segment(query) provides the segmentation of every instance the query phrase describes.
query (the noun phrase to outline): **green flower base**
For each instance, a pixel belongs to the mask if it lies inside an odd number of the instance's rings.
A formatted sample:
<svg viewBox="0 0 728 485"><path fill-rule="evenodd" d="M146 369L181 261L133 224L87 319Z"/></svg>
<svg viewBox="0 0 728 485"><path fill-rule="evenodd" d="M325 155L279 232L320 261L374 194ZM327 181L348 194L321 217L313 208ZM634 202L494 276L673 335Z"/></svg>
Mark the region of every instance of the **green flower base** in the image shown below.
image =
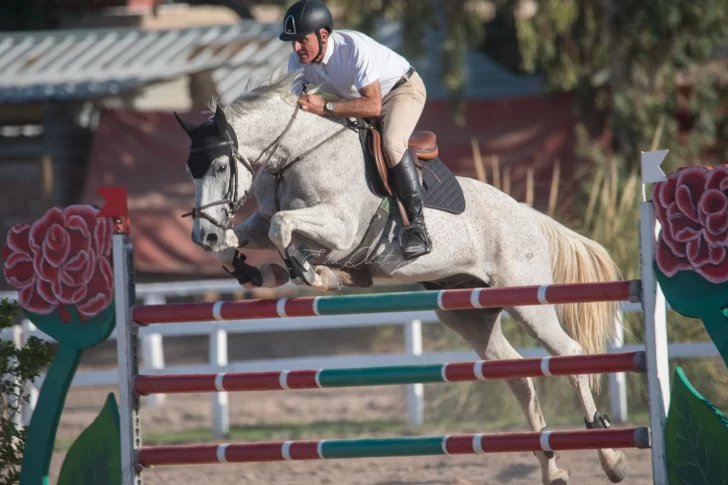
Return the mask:
<svg viewBox="0 0 728 485"><path fill-rule="evenodd" d="M49 468L55 442L56 432L67 394L84 350L106 340L115 327L115 306L113 302L105 310L86 322L81 322L75 309L71 307L71 322L65 324L57 311L48 315L38 315L26 311L26 315L38 328L58 341L59 347L54 359L46 375L28 430L20 478L20 485L48 485Z"/></svg>
<svg viewBox="0 0 728 485"><path fill-rule="evenodd" d="M658 281L667 301L675 311L687 317L700 319L723 359L724 363L728 366L728 283L716 284L709 282L696 272L688 271L680 271L672 277L667 277L659 268L656 263L652 263Z"/></svg>
<svg viewBox="0 0 728 485"><path fill-rule="evenodd" d="M671 391L671 401L664 432L669 485L703 485L728 484L728 421L724 414L698 392L689 381L681 368L675 368ZM709 282L696 272L680 271L671 278L663 274L655 262L654 269L659 283L667 301L675 311L689 318L699 319L722 356L724 363L728 364L728 315L726 309L728 298L728 283L716 284Z"/></svg>
<svg viewBox="0 0 728 485"><path fill-rule="evenodd" d="M669 485L715 485L728 483L728 420L725 415L700 394L690 383L681 368L675 368L671 393L671 403L665 426L665 442Z"/></svg>
<svg viewBox="0 0 728 485"><path fill-rule="evenodd" d="M121 475L120 420L117 404L113 393L109 393L105 405L96 419L79 436L69 450L62 466L57 485L121 485Z"/></svg>

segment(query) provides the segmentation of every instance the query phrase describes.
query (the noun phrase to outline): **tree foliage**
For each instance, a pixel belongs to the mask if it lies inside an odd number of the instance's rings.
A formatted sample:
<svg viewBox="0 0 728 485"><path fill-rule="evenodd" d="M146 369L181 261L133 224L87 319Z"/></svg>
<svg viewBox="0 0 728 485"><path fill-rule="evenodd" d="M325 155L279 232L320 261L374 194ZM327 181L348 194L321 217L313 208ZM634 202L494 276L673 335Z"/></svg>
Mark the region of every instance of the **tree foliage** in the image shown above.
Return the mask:
<svg viewBox="0 0 728 485"><path fill-rule="evenodd" d="M329 4L340 9L344 26L372 33L378 20L387 19L401 22L404 42L403 50L408 56L438 52L442 79L449 90L456 114L462 106L465 53L470 48L507 53L497 61L515 70L542 74L549 92L573 92L575 109L580 121L579 129L585 140L600 140L600 146L589 142L581 146L581 152L596 160L607 156L627 169L638 164L640 151L648 150L659 126L662 132L661 147L671 149L671 159L680 165L697 163L706 150L725 153L728 131L720 102L728 92L728 68L715 57L719 49L728 46L728 3L723 0L584 0L580 1L548 0L533 2L522 0L465 1L419 0L370 1L356 0L328 0ZM514 39L517 45L505 45Z"/></svg>
<svg viewBox="0 0 728 485"><path fill-rule="evenodd" d="M339 27L357 29L375 37L378 25L384 21L399 22L401 26L402 43L401 52L409 58L427 56L434 59L440 67L440 76L449 93L454 115L458 120L464 107L465 56L468 48L477 47L482 42L484 31L483 27L484 15L481 2L472 0L454 1L428 0L376 0L372 1L356 0L327 0L326 3L341 14Z"/></svg>
<svg viewBox="0 0 728 485"><path fill-rule="evenodd" d="M18 483L23 454L26 440L26 429L16 426L16 419L23 405L29 401L29 396L24 387L17 384L34 380L50 363L53 357L52 346L47 342L33 336L19 349L12 340L0 340L0 485L14 485ZM3 298L0 302L0 330L11 328L19 312L17 303Z"/></svg>
<svg viewBox="0 0 728 485"><path fill-rule="evenodd" d="M518 19L515 24L525 69L542 73L550 90L573 92L576 109L584 128L603 141L602 152L614 157L622 167L630 168L638 163L640 151L649 150L656 130L661 126L662 134L660 147L672 150L671 159L679 165L697 163L707 149L725 151L726 146L721 134L725 121L725 106L719 103L726 95L726 62L715 59L719 50L728 46L728 3L722 0L698 0L687 2L676 0L587 0L576 2L546 0L539 3L536 15ZM500 0L497 8L514 9L515 0Z"/></svg>

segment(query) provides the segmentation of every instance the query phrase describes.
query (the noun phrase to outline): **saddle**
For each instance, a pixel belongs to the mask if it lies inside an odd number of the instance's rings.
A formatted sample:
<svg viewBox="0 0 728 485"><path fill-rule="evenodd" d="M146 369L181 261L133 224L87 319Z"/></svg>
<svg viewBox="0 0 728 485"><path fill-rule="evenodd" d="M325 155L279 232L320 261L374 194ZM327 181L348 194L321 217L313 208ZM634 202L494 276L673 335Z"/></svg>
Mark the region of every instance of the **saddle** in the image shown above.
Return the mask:
<svg viewBox="0 0 728 485"><path fill-rule="evenodd" d="M417 161L426 160L432 160L438 157L439 153L436 134L430 131L416 131L409 137L408 147L414 159L419 173L420 181L422 184L422 170L424 166ZM371 133L369 139L369 148L373 157L379 175L386 191L388 195L394 197L395 195L389 184L389 169L382 146L382 135L379 128L371 129Z"/></svg>
<svg viewBox="0 0 728 485"><path fill-rule="evenodd" d="M423 202L425 207L460 215L465 209L465 201L463 191L454 174L439 158L439 148L436 134L431 131L422 130L413 132L409 139L408 148L413 158L423 192ZM397 201L404 222L408 224L403 208L390 184L390 176L389 169L382 146L382 134L381 129L378 125L358 122L360 139L365 155L365 171L368 184L372 193L382 198L388 197Z"/></svg>
<svg viewBox="0 0 728 485"><path fill-rule="evenodd" d="M402 205L389 183L389 170L382 147L382 134L379 126L358 120L355 124L358 128L361 145L365 156L365 175L370 191L382 199L379 207L373 216L360 244L349 256L349 262L353 268L362 263L384 230L391 216L392 202L396 202L403 224L409 223ZM462 188L454 174L439 158L439 149L435 133L428 131L415 131L409 138L408 149L413 157L423 191L423 202L425 207L460 215L465 209L465 198ZM361 251L362 248L370 248L366 251Z"/></svg>

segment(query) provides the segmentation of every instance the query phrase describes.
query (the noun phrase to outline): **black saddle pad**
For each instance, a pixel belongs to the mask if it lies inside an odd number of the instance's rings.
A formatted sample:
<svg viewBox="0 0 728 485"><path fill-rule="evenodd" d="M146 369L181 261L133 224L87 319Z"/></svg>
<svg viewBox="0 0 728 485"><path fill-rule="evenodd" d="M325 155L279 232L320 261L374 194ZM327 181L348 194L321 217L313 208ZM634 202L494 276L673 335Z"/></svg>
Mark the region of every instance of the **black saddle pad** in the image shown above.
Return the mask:
<svg viewBox="0 0 728 485"><path fill-rule="evenodd" d="M465 201L462 188L452 172L438 157L430 160L418 160L424 166L422 183L424 203L425 207L460 215L465 209ZM377 169L375 160L369 146L370 129L360 129L360 138L365 155L366 173L367 182L371 191L380 198L388 195Z"/></svg>

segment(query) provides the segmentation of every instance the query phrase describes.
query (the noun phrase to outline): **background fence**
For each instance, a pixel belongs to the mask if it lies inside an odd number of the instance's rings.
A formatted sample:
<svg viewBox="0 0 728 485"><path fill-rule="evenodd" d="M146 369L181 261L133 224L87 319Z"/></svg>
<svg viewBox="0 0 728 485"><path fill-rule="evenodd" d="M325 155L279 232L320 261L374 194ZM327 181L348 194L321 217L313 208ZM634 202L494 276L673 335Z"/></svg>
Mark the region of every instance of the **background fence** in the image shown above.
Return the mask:
<svg viewBox="0 0 728 485"><path fill-rule="evenodd" d="M269 319L195 323L182 323L140 328L140 337L143 363L140 369L141 374L170 374L265 371L431 364L479 360L475 351L455 351L423 352L422 325L439 324L434 311L419 311L337 316L279 318L274 321ZM264 359L228 362L227 334L267 333L380 326L404 326L404 347L400 353L322 356L275 359ZM230 294L241 289L237 282L212 280L171 283L137 284L137 298L145 304L164 304L169 297L196 297L212 291L222 294ZM185 337L189 336L207 336L209 340L209 363L165 367L163 337ZM626 377L624 373L610 374L608 387L611 419L615 422L622 423L628 420ZM669 344L670 359L685 358L718 357L719 353L712 341L683 343L677 342ZM229 431L228 406L228 393L220 392L211 396L213 434L215 438L222 438ZM72 387L110 386L118 382L117 368L104 370L78 371L74 377ZM409 425L416 426L424 423L424 393L422 384L407 385L407 420ZM22 324L0 333L0 338L14 340L19 346L31 335L53 342L51 338L39 331L26 319ZM27 426L37 398L37 391L46 376L42 375L31 385L31 401L19 418ZM620 324L618 338L608 346L608 352L644 350L644 346L635 344L623 345L623 332ZM536 346L516 349L524 358L548 355L544 349ZM164 406L164 395L153 395L146 398L145 406ZM641 312L640 304L623 302L620 310L625 313ZM17 299L17 292L0 293L0 298ZM109 338L116 339L116 329Z"/></svg>

